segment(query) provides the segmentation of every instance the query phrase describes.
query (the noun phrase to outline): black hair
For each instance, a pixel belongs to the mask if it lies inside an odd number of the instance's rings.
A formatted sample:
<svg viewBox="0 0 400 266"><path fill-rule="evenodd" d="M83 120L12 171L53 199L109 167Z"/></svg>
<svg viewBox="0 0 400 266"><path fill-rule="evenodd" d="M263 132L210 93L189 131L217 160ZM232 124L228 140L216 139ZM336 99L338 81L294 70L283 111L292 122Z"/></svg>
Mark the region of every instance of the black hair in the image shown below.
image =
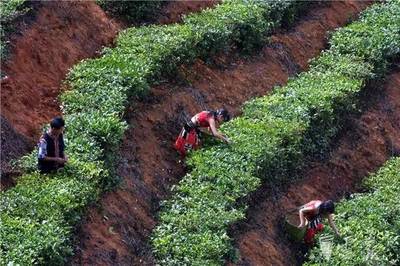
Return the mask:
<svg viewBox="0 0 400 266"><path fill-rule="evenodd" d="M59 129L65 126L65 122L63 118L61 117L56 117L52 119L50 123L51 128Z"/></svg>
<svg viewBox="0 0 400 266"><path fill-rule="evenodd" d="M221 115L223 117L223 121L226 122L230 120L230 115L228 111L226 109L222 108L220 109L219 109L214 113L217 115Z"/></svg>
<svg viewBox="0 0 400 266"><path fill-rule="evenodd" d="M330 214L334 213L335 209L335 206L332 200L329 200L322 202L319 208L319 213L322 214Z"/></svg>

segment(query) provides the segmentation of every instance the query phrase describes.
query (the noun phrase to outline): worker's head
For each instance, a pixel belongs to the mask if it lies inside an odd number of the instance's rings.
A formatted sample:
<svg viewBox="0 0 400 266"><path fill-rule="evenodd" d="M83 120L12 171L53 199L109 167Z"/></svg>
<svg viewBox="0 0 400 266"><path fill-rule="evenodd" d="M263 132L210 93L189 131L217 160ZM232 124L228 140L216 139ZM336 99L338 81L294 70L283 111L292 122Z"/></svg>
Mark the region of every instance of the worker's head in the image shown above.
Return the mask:
<svg viewBox="0 0 400 266"><path fill-rule="evenodd" d="M321 204L319 208L319 213L323 215L332 214L334 213L335 209L335 208L334 204L332 200L328 200L321 203Z"/></svg>
<svg viewBox="0 0 400 266"><path fill-rule="evenodd" d="M226 122L230 120L230 116L227 110L223 108L216 110L216 116L219 122Z"/></svg>
<svg viewBox="0 0 400 266"><path fill-rule="evenodd" d="M55 117L50 123L51 131L56 135L58 135L62 133L64 129L65 123L64 119L61 117Z"/></svg>

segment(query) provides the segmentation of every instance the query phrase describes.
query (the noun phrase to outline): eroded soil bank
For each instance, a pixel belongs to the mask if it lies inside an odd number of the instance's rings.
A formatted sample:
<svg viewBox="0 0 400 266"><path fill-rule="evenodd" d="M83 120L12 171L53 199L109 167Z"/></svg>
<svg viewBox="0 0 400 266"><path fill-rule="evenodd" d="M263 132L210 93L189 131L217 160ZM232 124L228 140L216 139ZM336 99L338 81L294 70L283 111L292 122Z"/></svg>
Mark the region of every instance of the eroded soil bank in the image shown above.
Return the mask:
<svg viewBox="0 0 400 266"><path fill-rule="evenodd" d="M26 151L31 149L31 144L28 139L16 132L10 124L4 117L0 116L1 141L0 156L1 156L0 167L1 172L0 175L0 190L5 190L15 185L15 180L11 177L16 176L21 174L17 169L14 169L10 164L10 160L21 157L21 152Z"/></svg>
<svg viewBox="0 0 400 266"><path fill-rule="evenodd" d="M240 106L248 99L268 93L274 86L285 83L289 77L307 68L308 60L318 55L326 44L327 32L344 25L359 14L370 3L358 1L349 1L343 2L333 1L321 5L317 4L298 21L292 30L275 34L269 43L256 55L247 59L237 56L223 56L213 59L214 63L210 66L199 60L192 67L182 67L176 82L169 81L153 88L150 96L141 102L134 102L128 109L126 118L131 127L126 133L119 154L121 158L118 168L118 174L124 178L121 187L115 191L106 193L96 207L90 208L78 234L80 242L75 251L76 255L71 264L106 265L153 265L154 261L148 241L151 231L156 224L156 214L161 200L169 197L169 190L185 173L185 165L178 163L179 159L172 146L184 119L204 108L217 108L223 105L236 115L240 113Z"/></svg>
<svg viewBox="0 0 400 266"><path fill-rule="evenodd" d="M288 184L283 184L281 188L266 184L251 197L249 210L246 215L247 219L231 227L231 236L235 239L236 247L240 250L241 258L236 265L300 265L303 258L299 250L300 246L292 243L286 238L283 228L283 218L287 211L314 199L325 199L339 200L360 189L361 180L370 173L374 172L387 160L391 157L400 154L400 61L395 67L384 83L372 85L364 96L362 101L364 109L361 115L350 119L347 127L335 143L337 143L326 161L318 162L309 162L308 167L302 175L304 179Z"/></svg>

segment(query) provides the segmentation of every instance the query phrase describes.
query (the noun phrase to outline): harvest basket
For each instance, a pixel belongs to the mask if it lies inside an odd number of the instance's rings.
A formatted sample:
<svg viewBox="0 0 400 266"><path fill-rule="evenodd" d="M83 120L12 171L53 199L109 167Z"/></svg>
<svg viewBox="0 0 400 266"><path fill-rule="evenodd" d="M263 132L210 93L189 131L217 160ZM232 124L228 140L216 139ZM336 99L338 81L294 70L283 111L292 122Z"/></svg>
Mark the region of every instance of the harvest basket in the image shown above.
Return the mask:
<svg viewBox="0 0 400 266"><path fill-rule="evenodd" d="M287 234L292 241L298 242L302 242L306 233L307 228L306 227L300 228L297 227L299 220L297 213L293 212L289 213L285 216L285 221L284 226L287 233Z"/></svg>

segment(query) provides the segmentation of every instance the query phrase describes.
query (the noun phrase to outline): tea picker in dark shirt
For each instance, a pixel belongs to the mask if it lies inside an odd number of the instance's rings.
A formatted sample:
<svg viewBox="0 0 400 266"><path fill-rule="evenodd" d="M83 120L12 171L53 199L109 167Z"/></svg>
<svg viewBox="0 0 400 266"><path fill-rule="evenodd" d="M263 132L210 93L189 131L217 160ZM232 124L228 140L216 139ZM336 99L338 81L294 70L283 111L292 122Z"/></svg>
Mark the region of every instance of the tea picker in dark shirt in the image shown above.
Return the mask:
<svg viewBox="0 0 400 266"><path fill-rule="evenodd" d="M51 121L50 125L50 129L42 135L38 144L39 151L38 154L38 168L41 173L49 173L58 169L64 166L67 162L67 158L64 152L65 146L63 136L63 134L65 123L62 117L56 117Z"/></svg>

